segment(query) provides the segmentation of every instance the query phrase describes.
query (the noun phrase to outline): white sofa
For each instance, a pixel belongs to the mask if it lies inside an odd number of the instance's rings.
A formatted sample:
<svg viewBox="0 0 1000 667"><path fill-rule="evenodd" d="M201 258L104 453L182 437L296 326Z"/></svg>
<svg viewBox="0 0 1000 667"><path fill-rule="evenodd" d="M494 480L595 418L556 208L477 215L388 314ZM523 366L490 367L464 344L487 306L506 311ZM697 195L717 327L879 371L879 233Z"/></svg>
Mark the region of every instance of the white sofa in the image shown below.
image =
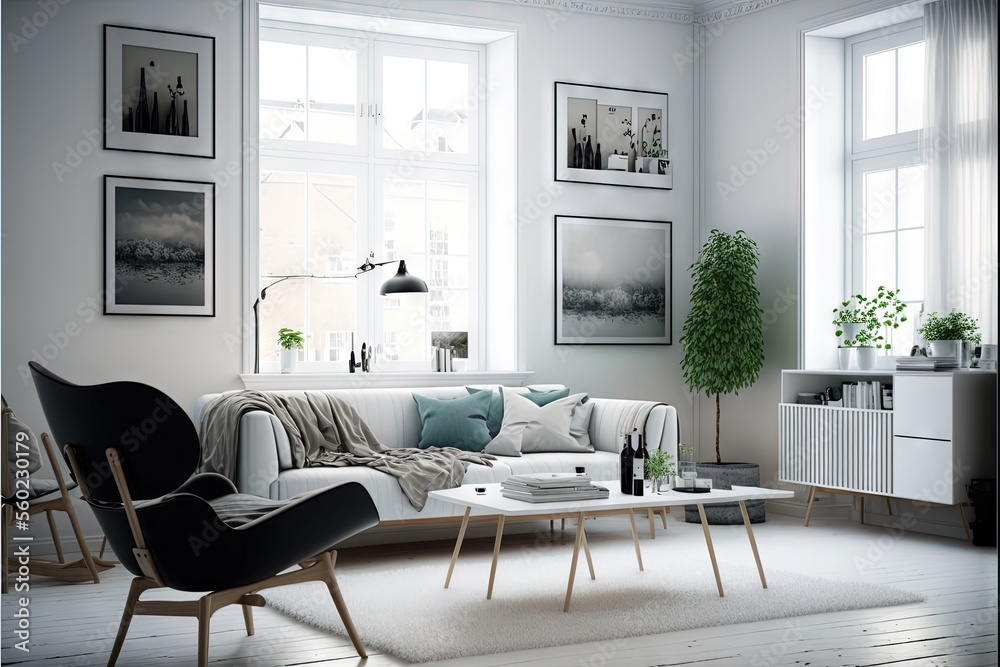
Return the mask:
<svg viewBox="0 0 1000 667"><path fill-rule="evenodd" d="M382 523L461 516L463 508L430 498L422 511L417 511L406 499L394 477L366 467L321 467L293 468L288 438L282 425L274 415L254 410L241 417L235 484L240 492L276 499L286 499L301 493L349 481L356 481L364 485L377 505ZM471 463L464 478L466 484L500 482L509 475L531 472L572 472L581 465L595 481L619 480L620 422L622 416L635 401L590 397L594 404L589 430L594 453L531 453L516 457L498 457L491 467ZM416 447L420 433L420 420L412 393L441 398L455 398L469 395L464 386L426 388L376 388L326 390L353 405L385 447ZM648 451L658 448L676 458L678 439L677 412L672 406L658 405L652 409L646 422L645 435ZM202 405L219 394L210 394L198 398L194 412L195 423L199 424ZM282 391L276 393L297 394L305 392ZM546 390L560 385L545 385Z"/></svg>

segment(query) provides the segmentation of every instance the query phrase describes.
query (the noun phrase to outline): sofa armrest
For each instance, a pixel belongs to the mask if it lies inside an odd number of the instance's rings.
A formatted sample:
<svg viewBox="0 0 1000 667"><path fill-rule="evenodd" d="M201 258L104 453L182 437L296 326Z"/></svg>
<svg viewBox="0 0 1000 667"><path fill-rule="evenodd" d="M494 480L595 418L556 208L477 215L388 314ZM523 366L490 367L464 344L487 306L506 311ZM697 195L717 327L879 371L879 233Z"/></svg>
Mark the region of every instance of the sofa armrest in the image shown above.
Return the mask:
<svg viewBox="0 0 1000 667"><path fill-rule="evenodd" d="M621 448L621 437L619 432L621 417L637 402L632 400L618 399L591 398L595 405L590 425L591 440L597 450L617 453ZM645 438L647 448L657 448L677 459L679 436L677 410L671 405L656 405L650 412L646 421Z"/></svg>
<svg viewBox="0 0 1000 667"><path fill-rule="evenodd" d="M270 498L271 484L277 480L280 468L278 438L282 436L288 440L279 422L269 413L261 411L249 411L241 417L235 478L234 482L239 492ZM275 422L282 433L276 433Z"/></svg>

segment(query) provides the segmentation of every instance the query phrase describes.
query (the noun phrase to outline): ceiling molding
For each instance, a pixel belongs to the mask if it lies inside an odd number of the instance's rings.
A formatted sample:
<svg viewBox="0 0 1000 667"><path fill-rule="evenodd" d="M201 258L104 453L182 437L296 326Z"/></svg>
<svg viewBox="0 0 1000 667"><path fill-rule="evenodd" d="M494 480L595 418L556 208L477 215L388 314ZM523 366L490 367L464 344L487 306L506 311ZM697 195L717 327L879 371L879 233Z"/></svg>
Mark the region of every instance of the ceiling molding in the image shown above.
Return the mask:
<svg viewBox="0 0 1000 667"><path fill-rule="evenodd" d="M706 6L717 4L722 4L722 6L706 11L699 11L693 22L699 25L705 25L717 22L730 20L735 18L780 4L789 0L746 0L735 2L725 1L721 3L707 2Z"/></svg>
<svg viewBox="0 0 1000 667"><path fill-rule="evenodd" d="M491 1L539 8L560 13L583 13L595 15L684 23L693 23L695 19L692 8L674 4L655 2L622 2L614 0L491 0Z"/></svg>

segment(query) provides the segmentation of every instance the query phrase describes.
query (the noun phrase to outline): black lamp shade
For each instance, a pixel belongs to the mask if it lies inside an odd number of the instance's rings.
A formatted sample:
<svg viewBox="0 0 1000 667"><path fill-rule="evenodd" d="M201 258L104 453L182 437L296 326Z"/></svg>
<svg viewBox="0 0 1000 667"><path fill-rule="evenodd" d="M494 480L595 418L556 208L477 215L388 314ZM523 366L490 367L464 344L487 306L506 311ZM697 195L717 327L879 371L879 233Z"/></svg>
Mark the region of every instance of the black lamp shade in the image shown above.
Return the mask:
<svg viewBox="0 0 1000 667"><path fill-rule="evenodd" d="M380 295L385 295L397 293L426 293L428 290L426 283L422 280L408 273L405 264L405 260L401 260L396 275L384 282L380 289Z"/></svg>

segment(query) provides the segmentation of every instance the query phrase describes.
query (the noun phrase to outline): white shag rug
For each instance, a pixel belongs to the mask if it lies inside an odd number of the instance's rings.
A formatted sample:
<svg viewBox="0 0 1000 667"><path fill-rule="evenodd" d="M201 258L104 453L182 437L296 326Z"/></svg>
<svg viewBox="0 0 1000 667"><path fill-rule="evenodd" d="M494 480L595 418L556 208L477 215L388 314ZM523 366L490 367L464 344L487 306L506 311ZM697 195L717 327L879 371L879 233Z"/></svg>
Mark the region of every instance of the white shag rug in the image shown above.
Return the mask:
<svg viewBox="0 0 1000 667"><path fill-rule="evenodd" d="M449 590L442 588L448 563L374 572L338 571L338 580L354 622L368 650L384 652L413 663L604 640L821 613L923 602L924 596L888 587L844 580L832 580L769 569L763 560L769 589L763 589L749 552L749 566L719 563L725 595L720 599L708 559L645 561L646 570L640 573L629 551L617 550L613 558L601 557L593 550L597 580L590 580L585 559L581 556L569 613L562 612L569 567L569 552L538 555L501 554L492 600L485 600L490 562L459 559ZM316 582L262 591L269 606L307 624L347 636L326 587Z"/></svg>

